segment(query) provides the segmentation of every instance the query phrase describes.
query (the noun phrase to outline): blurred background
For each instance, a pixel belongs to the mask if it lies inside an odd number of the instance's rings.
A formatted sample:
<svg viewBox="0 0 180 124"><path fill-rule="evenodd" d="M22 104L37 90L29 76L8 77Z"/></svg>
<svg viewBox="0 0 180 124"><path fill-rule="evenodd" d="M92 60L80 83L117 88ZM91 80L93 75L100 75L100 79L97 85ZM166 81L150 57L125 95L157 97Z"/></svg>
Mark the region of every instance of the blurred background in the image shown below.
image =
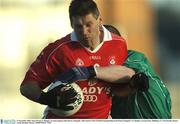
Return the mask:
<svg viewBox="0 0 180 124"><path fill-rule="evenodd" d="M72 31L69 20L68 8L71 0L0 0L0 118L7 119L35 119L42 118L42 114L45 106L32 102L21 95L19 91L19 87L29 66L35 59L42 49L50 43L64 36ZM180 85L180 24L180 0L95 0L99 7L103 18L104 24L110 24L116 26L121 32L121 33L128 43L128 48L143 52L148 57L156 71L165 83L171 93L172 103L172 110L173 118L180 118L180 109L178 105L180 105L180 99L179 95Z"/></svg>

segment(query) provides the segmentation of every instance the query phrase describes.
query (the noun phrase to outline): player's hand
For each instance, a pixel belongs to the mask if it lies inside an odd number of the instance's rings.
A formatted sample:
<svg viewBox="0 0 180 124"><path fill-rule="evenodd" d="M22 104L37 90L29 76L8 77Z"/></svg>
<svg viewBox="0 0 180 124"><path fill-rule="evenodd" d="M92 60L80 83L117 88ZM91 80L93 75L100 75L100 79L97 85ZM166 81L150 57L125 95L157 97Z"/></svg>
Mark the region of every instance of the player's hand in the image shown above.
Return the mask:
<svg viewBox="0 0 180 124"><path fill-rule="evenodd" d="M149 80L146 74L145 74L141 72L139 73L135 73L137 74L133 75L130 81L130 84L129 84L131 88L135 88L136 89L139 91L147 91L149 88Z"/></svg>
<svg viewBox="0 0 180 124"><path fill-rule="evenodd" d="M67 106L67 105L76 101L76 96L77 94L73 88L69 87L68 83L67 85L63 86L65 85L60 85L49 91L45 93L46 92L42 92L39 98L39 103L46 105L47 105L53 108L57 108L65 110L72 110L73 108L73 106Z"/></svg>
<svg viewBox="0 0 180 124"><path fill-rule="evenodd" d="M58 76L60 77L57 79L64 83L68 83L66 82L70 83L75 82L81 80L86 80L95 76L96 76L96 74L93 66L89 66L91 67L74 67L65 72Z"/></svg>

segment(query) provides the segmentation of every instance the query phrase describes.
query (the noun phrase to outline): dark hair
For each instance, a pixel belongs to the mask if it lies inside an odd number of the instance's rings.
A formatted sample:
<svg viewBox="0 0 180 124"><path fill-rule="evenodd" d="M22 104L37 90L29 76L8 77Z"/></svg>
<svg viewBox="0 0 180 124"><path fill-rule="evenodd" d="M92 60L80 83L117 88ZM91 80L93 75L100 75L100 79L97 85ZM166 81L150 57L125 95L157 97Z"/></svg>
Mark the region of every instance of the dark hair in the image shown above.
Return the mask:
<svg viewBox="0 0 180 124"><path fill-rule="evenodd" d="M119 33L118 29L111 25L105 25L103 26L111 32L117 35L121 36L120 31Z"/></svg>
<svg viewBox="0 0 180 124"><path fill-rule="evenodd" d="M72 17L77 16L84 16L88 14L92 13L95 18L97 19L99 17L100 13L96 4L93 0L72 0L70 5L69 8L69 15L71 23L72 25Z"/></svg>

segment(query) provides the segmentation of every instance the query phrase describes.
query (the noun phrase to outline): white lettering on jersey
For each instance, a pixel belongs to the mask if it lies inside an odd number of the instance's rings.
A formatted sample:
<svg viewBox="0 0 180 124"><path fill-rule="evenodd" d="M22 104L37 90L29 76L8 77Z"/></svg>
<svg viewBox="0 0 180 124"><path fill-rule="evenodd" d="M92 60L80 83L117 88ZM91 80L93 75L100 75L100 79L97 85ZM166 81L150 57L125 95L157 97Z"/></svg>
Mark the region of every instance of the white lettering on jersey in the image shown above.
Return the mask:
<svg viewBox="0 0 180 124"><path fill-rule="evenodd" d="M88 89L89 94L94 94L96 92L96 88L94 87L89 87L89 91ZM97 88L98 88L98 87L97 86Z"/></svg>
<svg viewBox="0 0 180 124"><path fill-rule="evenodd" d="M111 87L106 87L106 91L105 89L106 93L107 94L109 95L111 91Z"/></svg>
<svg viewBox="0 0 180 124"><path fill-rule="evenodd" d="M98 94L100 94L104 88L105 87L97 87Z"/></svg>
<svg viewBox="0 0 180 124"><path fill-rule="evenodd" d="M104 90L107 95L110 94L110 87L95 87L91 86L93 87L85 87L82 89L84 96L84 102L95 102L99 99L98 98L96 94L101 94Z"/></svg>
<svg viewBox="0 0 180 124"><path fill-rule="evenodd" d="M101 60L101 56L90 56L89 59L92 60Z"/></svg>
<svg viewBox="0 0 180 124"><path fill-rule="evenodd" d="M110 87L103 87L97 86L95 85L99 82L98 81L97 79L92 79L88 81L88 86L90 87L85 87L82 89L84 97L84 102L95 102L99 99L98 98L97 94L102 94L100 93L105 92L108 96L110 93ZM97 63L95 64L93 65L97 67L101 66ZM112 59L110 60L114 60L115 57L111 57ZM80 61L80 60L82 61L81 59L77 60Z"/></svg>
<svg viewBox="0 0 180 124"><path fill-rule="evenodd" d="M93 86L97 84L97 79L92 79L88 81L88 86Z"/></svg>

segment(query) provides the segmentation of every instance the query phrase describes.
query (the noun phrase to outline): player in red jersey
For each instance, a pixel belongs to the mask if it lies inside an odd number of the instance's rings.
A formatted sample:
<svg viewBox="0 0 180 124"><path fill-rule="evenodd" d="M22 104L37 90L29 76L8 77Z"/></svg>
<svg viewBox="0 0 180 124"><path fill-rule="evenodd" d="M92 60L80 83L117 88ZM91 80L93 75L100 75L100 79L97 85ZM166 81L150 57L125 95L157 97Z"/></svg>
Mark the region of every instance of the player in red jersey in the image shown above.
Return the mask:
<svg viewBox="0 0 180 124"><path fill-rule="evenodd" d="M55 108L62 108L66 110L72 109L72 107L66 105L75 101L75 97L76 95L75 91L71 89L67 91L56 94L55 92L45 93L47 92L42 91L53 82L58 80L66 82L71 81L77 81L76 83L80 86L83 91L84 96L90 96L94 99L85 98L84 102L80 110L75 114L66 118L94 118L103 119L108 118L111 107L110 85L110 82L115 82L120 79L122 81L126 81L130 80L134 72L133 70L123 66L121 66L127 58L127 49L125 40L121 37L111 34L107 29L102 26L102 20L97 6L93 0L73 0L70 5L69 10L71 25L74 30L72 33L46 46L37 58L31 65L21 85L20 90L22 94L29 99L36 102ZM47 111L47 115L46 118L62 118L62 117L55 115L50 111ZM80 74L79 78L76 74L74 78L73 76L74 72L78 72ZM57 95L61 95L61 100L57 99ZM96 69L95 73L95 66L101 66ZM58 101L61 106L56 105ZM69 75L69 78L65 78ZM96 76L98 78L93 78Z"/></svg>

